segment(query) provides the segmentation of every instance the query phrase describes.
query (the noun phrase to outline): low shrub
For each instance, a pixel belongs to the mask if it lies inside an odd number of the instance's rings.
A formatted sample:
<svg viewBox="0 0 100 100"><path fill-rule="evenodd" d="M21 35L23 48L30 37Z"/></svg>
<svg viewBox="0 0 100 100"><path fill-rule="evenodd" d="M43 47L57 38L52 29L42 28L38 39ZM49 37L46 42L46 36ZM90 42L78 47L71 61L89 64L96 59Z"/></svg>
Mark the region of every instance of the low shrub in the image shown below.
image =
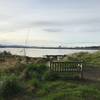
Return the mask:
<svg viewBox="0 0 100 100"><path fill-rule="evenodd" d="M41 86L41 85L39 81L40 80L34 79L29 80L27 83L27 87L26 85L27 89L27 93L29 93L31 95L35 95L38 89L39 90Z"/></svg>
<svg viewBox="0 0 100 100"><path fill-rule="evenodd" d="M37 65L30 64L28 66L27 64L26 74L28 75L26 75L28 79L32 79L33 77L39 79L37 80L42 80L42 77L47 70L47 66L45 65L39 65L35 64Z"/></svg>
<svg viewBox="0 0 100 100"><path fill-rule="evenodd" d="M56 72L47 71L47 73L46 71L43 77L44 80L51 81L59 79L58 78L58 76Z"/></svg>
<svg viewBox="0 0 100 100"><path fill-rule="evenodd" d="M16 95L22 91L23 89L22 85L20 84L16 76L12 75L10 76L5 76L1 77L0 82L0 96L4 98L8 98Z"/></svg>
<svg viewBox="0 0 100 100"><path fill-rule="evenodd" d="M33 78L32 80L28 81L28 84L33 87L38 88L40 87L40 83L37 79Z"/></svg>

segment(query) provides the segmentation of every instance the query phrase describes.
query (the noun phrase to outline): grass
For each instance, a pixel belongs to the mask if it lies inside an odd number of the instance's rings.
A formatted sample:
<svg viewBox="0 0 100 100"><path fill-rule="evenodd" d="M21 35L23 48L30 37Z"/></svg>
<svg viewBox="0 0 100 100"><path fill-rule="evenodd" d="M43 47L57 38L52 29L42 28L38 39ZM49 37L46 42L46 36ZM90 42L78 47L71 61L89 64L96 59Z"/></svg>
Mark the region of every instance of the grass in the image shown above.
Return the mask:
<svg viewBox="0 0 100 100"><path fill-rule="evenodd" d="M39 70L35 69L36 64L30 67L28 64L28 68L27 67L24 69L27 69L26 72L24 73L28 73L26 75L27 78L20 79L20 75L18 76L11 74L9 77L7 74L3 74L6 76L1 75L0 79L0 83L4 82L0 86L1 87L0 90L2 91L0 97L4 99L3 100L7 100L4 98L8 98L9 96L10 100L15 100L11 98L14 97L19 98L19 95L22 99L22 97L25 98L21 100L25 100L27 97L31 100L33 100L30 98L33 98L37 100L100 100L100 89L99 82L90 82L87 80L67 80L59 79L54 76L54 74L49 74L49 76L46 76L47 79L43 80L40 79L45 76L44 72L47 73L48 71L44 70L46 71L43 72ZM47 80L51 77L53 77L53 80ZM35 72L35 77L34 75ZM41 78L40 76L41 74ZM20 92L20 96L19 94ZM0 99L1 100L3 99Z"/></svg>
<svg viewBox="0 0 100 100"><path fill-rule="evenodd" d="M40 100L99 100L100 98L100 91L94 84L88 85L90 84L86 85L85 83L77 81L76 82L72 81L57 81L53 82L50 82L45 84L44 88L40 91L39 90L38 96L40 96Z"/></svg>
<svg viewBox="0 0 100 100"><path fill-rule="evenodd" d="M20 63L13 67L4 68L0 67L3 70L0 70L0 100L39 100L100 100L100 82L98 81L83 80L69 79L65 78L68 76L72 77L73 76L72 74L77 77L79 75L76 73L66 73L57 73L48 71L48 69L46 65L36 64L20 64ZM91 62L99 65L100 55L100 53L98 52L92 54L88 53L78 53L71 55L70 55L66 58L63 59L66 61L77 61L82 60L86 62ZM88 68L87 65L86 67ZM93 68L92 70L94 70Z"/></svg>

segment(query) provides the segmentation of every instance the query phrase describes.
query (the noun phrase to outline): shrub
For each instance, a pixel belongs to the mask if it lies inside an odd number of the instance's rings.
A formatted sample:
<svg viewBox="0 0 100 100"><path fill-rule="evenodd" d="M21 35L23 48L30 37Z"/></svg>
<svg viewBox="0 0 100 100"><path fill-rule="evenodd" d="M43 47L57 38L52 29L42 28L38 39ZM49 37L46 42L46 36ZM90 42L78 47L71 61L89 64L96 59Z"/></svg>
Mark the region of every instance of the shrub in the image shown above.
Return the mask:
<svg viewBox="0 0 100 100"><path fill-rule="evenodd" d="M39 81L40 80L38 80L34 78L34 79L28 81L27 84L27 92L31 94L31 95L34 95L37 91L40 87L41 85ZM33 94L33 93L34 93L34 94Z"/></svg>
<svg viewBox="0 0 100 100"><path fill-rule="evenodd" d="M43 75L44 80L53 81L53 80L57 80L58 78L58 76L56 72L47 71L46 73L45 71L44 77Z"/></svg>
<svg viewBox="0 0 100 100"><path fill-rule="evenodd" d="M36 88L40 87L40 83L37 79L33 79L29 81L28 80L28 84L31 86L35 87Z"/></svg>
<svg viewBox="0 0 100 100"><path fill-rule="evenodd" d="M12 97L12 96L16 95L20 92L22 91L22 87L18 81L18 79L13 75L9 76L3 76L0 80L0 96L4 98Z"/></svg>
<svg viewBox="0 0 100 100"><path fill-rule="evenodd" d="M43 65L36 65L31 64L27 65L27 70L26 68L27 72L26 71L28 79L30 78L31 79L34 77L40 80L42 80L42 77L45 72L46 72L47 68L47 66Z"/></svg>

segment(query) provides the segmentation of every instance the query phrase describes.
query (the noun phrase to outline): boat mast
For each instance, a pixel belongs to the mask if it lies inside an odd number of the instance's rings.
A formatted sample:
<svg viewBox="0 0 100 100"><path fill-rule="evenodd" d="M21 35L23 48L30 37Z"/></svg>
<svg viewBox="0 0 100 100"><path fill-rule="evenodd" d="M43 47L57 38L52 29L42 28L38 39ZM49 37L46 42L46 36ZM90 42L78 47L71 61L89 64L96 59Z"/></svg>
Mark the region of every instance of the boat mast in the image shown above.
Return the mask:
<svg viewBox="0 0 100 100"><path fill-rule="evenodd" d="M28 56L26 54L26 47L28 42L29 34L29 30L30 32L29 28L26 34L25 44L23 50L24 48L24 57Z"/></svg>

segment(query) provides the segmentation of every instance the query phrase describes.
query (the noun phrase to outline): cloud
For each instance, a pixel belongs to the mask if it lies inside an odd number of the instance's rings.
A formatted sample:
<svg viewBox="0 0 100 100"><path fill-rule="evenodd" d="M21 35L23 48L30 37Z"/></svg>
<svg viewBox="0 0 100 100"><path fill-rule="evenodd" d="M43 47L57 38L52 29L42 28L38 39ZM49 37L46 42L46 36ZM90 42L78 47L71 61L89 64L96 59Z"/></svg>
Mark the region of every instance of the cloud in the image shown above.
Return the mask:
<svg viewBox="0 0 100 100"><path fill-rule="evenodd" d="M8 40L10 41L11 40L19 41L15 39L21 37L20 41L24 40L27 29L31 29L31 37L35 37L31 39L33 40L36 39L42 40L40 39L46 39L51 41L50 39L54 40L61 41L61 40L70 42L69 41L74 42L78 40L79 41L89 41L90 38L91 42L93 40L97 41L100 37L99 32L100 34L100 8L99 4L100 0L82 0L84 1L78 0L8 0L0 0L0 36L2 39L9 38ZM23 34L23 36L19 36L22 34ZM54 33L56 34L50 34L52 33ZM60 34L57 34L55 33L59 33ZM5 35L2 34L6 33L5 34ZM11 37L12 35L12 39Z"/></svg>
<svg viewBox="0 0 100 100"><path fill-rule="evenodd" d="M52 28L47 28L49 29L44 29L44 31L49 32L58 32L56 33L61 32L64 30L60 29Z"/></svg>
<svg viewBox="0 0 100 100"><path fill-rule="evenodd" d="M88 26L90 31L91 31L93 27L94 31L97 30L99 31L99 29L94 28L100 26L100 17L99 10L97 10L93 7L90 6L90 5L99 4L99 0L89 0L85 1L73 0L41 0L21 0L23 1L18 0L12 1L14 0L10 0L11 2L4 0L5 1L0 1L0 32L12 32L22 30L26 28L40 28L46 32L62 32L62 28L70 30L74 28L81 27L85 27L86 26L88 31ZM72 7L73 5L76 6L80 4L81 7L83 4L83 9L75 9ZM87 3L91 3L88 6L89 9L85 9L85 5L89 4ZM52 10L52 5L54 5L56 9L53 9ZM63 5L68 6L64 8L63 9ZM84 29L83 31L85 32L85 28L83 28L80 30ZM57 8L56 8L56 4L59 7ZM48 9L47 5L48 7L49 5L50 9ZM79 5L78 8L80 8ZM96 6L99 7L98 5ZM68 29L69 28L71 29Z"/></svg>
<svg viewBox="0 0 100 100"><path fill-rule="evenodd" d="M64 30L71 31L69 30L75 31L72 29L75 29L78 33L78 31L83 32L99 32L100 30L99 25L100 27L100 19L98 18L88 19L90 18L86 18L82 19L78 19L62 21L48 21L50 20L46 21L41 21L43 20L39 21L40 20L36 21L32 21L34 20L28 21L30 20L22 21L18 20L20 21L12 21L4 22L1 24L0 25L0 32L12 32L21 30L29 28L38 28L46 32L64 32Z"/></svg>
<svg viewBox="0 0 100 100"><path fill-rule="evenodd" d="M0 20L1 24L0 22L0 32L12 32L22 30L28 28L38 28L45 31L46 32L63 32L63 30L72 30L73 28L76 29L74 28L78 29L77 28L81 31L85 32L85 29L88 33L89 31L92 32L92 31L95 32L99 31L100 21L100 17L96 16L91 16L91 19L90 17L78 18L63 19L55 20L51 19L53 20L46 19L46 20L43 19L34 21L36 20L32 19L24 18L23 17L16 19L12 18L11 20L11 18L8 20L9 19L5 20Z"/></svg>
<svg viewBox="0 0 100 100"><path fill-rule="evenodd" d="M25 23L31 26L42 27L43 26L47 27L50 26L48 27L52 26L50 27L55 26L55 27L58 26L65 26L76 25L74 26L79 25L98 25L99 24L100 26L100 16L84 17L86 16L83 17L85 18L80 18L76 19L78 18L73 18L67 19L66 17L66 19L52 20L47 19L49 20L39 20L35 21L33 20L29 22L27 22Z"/></svg>

